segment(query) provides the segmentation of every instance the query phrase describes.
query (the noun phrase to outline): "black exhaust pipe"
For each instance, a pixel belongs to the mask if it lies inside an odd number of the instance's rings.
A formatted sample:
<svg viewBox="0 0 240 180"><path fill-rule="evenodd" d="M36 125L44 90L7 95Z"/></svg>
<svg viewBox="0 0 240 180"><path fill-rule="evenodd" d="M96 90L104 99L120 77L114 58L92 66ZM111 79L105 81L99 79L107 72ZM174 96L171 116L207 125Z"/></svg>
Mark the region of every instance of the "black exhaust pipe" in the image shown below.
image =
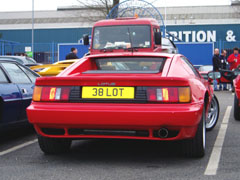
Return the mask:
<svg viewBox="0 0 240 180"><path fill-rule="evenodd" d="M158 135L160 138L167 138L169 134L167 129L165 128L161 128L160 130L159 128Z"/></svg>

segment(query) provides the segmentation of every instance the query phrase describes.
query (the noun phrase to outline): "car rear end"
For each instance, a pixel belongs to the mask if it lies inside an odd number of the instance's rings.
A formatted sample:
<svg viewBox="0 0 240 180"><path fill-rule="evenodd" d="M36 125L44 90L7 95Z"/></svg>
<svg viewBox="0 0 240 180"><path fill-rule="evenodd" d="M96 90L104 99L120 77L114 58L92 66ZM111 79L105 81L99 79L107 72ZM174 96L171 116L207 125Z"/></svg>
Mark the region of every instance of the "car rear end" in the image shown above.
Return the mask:
<svg viewBox="0 0 240 180"><path fill-rule="evenodd" d="M37 132L42 136L52 138L68 138L72 139L87 138L109 138L132 139L165 140L176 140L190 138L194 137L203 112L202 103L193 102L191 88L188 79L179 77L166 77L173 57L107 57L105 58L95 58L81 62L80 64L65 70L69 71L68 76L64 77L64 73L56 77L47 78L43 77L37 80L32 103L27 109L29 121L34 125Z"/></svg>

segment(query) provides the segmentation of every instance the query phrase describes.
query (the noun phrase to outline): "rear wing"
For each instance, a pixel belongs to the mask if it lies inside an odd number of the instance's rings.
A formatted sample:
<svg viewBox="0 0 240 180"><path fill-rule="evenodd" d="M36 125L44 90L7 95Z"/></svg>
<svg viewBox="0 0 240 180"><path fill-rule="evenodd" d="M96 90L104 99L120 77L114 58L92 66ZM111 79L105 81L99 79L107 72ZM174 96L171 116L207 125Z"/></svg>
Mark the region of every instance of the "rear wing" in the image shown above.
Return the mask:
<svg viewBox="0 0 240 180"><path fill-rule="evenodd" d="M159 77L158 75L154 76L147 76L143 75L139 76L129 75L130 76L114 75L101 75L95 76L85 74L87 75L83 75L76 77L43 77L37 78L36 83L37 86L98 86L104 84L106 85L119 86L169 86L173 87L178 86L189 86L189 82L188 79L184 78L176 77Z"/></svg>

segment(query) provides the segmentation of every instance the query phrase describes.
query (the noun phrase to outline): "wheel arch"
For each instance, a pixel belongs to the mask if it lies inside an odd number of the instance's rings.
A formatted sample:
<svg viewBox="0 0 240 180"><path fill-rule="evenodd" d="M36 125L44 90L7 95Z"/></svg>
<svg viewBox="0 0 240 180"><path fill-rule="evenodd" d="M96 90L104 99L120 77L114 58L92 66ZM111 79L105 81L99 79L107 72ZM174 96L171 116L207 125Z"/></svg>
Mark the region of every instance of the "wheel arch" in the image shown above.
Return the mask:
<svg viewBox="0 0 240 180"><path fill-rule="evenodd" d="M208 91L206 91L204 97L204 104L205 112L209 112L207 111L210 103L210 99L209 101L210 97L210 95Z"/></svg>

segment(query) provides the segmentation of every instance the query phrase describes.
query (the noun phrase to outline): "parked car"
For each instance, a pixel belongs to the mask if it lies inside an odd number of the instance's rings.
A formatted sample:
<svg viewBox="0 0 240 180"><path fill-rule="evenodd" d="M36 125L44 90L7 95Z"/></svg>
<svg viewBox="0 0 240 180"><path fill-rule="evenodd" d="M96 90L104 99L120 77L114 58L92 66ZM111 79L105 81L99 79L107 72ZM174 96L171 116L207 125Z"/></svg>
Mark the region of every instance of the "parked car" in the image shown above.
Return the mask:
<svg viewBox="0 0 240 180"><path fill-rule="evenodd" d="M15 61L3 60L2 58L0 61L0 127L1 131L9 127L17 126L24 123L27 123L26 109L31 103L34 85L36 78L40 76L26 67Z"/></svg>
<svg viewBox="0 0 240 180"><path fill-rule="evenodd" d="M29 57L23 56L0 56L0 60L8 60L17 61L19 63L29 67L38 65L42 65L39 63L38 63L33 59Z"/></svg>
<svg viewBox="0 0 240 180"><path fill-rule="evenodd" d="M213 71L213 66L211 65L203 65L199 67L198 70L201 75L202 75L205 80L208 80L208 73L212 71Z"/></svg>
<svg viewBox="0 0 240 180"><path fill-rule="evenodd" d="M204 65L194 65L195 69L199 70L200 67Z"/></svg>
<svg viewBox="0 0 240 180"><path fill-rule="evenodd" d="M226 70L220 69L219 71L221 74L221 78L216 80L219 82L217 83L231 83L232 81L232 73L234 73L230 70ZM202 66L198 68L199 72L204 78L205 79L210 81L210 83L213 83L213 80L209 80L208 75L209 72L213 71L213 66L211 65L202 65Z"/></svg>
<svg viewBox="0 0 240 180"><path fill-rule="evenodd" d="M238 66L239 67L235 69L232 74L233 83L235 91L234 100L234 116L235 120L236 120L240 121L240 75L239 77L240 73L240 67Z"/></svg>
<svg viewBox="0 0 240 180"><path fill-rule="evenodd" d="M78 59L73 59L75 60L69 60L59 61L53 64L47 64L43 65L31 66L30 69L31 69L37 73L42 76L55 76L57 75L66 68L72 64L78 61Z"/></svg>
<svg viewBox="0 0 240 180"><path fill-rule="evenodd" d="M172 41L168 38L162 38L162 42L161 49L162 47L162 52L175 54L178 53L178 50L176 46L173 41Z"/></svg>
<svg viewBox="0 0 240 180"><path fill-rule="evenodd" d="M208 81L204 80L190 62L181 54L149 53L138 52L130 53L125 53L118 53L90 55L75 63L55 77L41 77L36 80L36 86L34 90L33 101L27 109L28 119L34 126L38 135L39 146L44 153L49 154L63 152L69 150L72 140L97 138L154 140L165 141L182 140L184 152L187 156L196 157L202 157L205 152L205 135L206 125L211 125L210 129L214 127L218 119L214 119L214 124L207 122L207 116L211 113L218 117L219 111L212 111L211 105L214 105L219 110L218 104L211 102L217 98L213 95L213 90ZM209 75L217 77L221 73L212 71Z"/></svg>

